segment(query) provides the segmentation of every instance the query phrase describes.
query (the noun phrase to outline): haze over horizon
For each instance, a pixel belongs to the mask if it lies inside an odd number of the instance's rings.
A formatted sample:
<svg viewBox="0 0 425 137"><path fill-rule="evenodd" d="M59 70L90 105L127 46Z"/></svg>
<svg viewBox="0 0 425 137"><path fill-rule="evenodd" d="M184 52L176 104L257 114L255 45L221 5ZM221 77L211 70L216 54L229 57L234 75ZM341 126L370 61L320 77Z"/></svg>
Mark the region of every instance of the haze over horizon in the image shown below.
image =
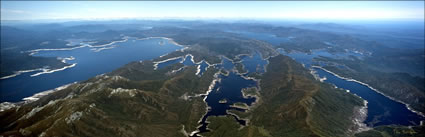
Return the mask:
<svg viewBox="0 0 425 137"><path fill-rule="evenodd" d="M332 1L302 2L284 1L270 1L264 2L254 1L246 2L236 1L232 2L226 1L219 1L197 2L193 1L177 2L168 2L160 1L156 2L148 1L128 1L124 2L108 1L97 2L92 1L1 1L1 21L12 20L74 20L83 19L87 20L100 19L126 19L149 18L186 18L207 19L212 18L229 19L233 18L240 19L291 19L334 20L424 20L424 1Z"/></svg>

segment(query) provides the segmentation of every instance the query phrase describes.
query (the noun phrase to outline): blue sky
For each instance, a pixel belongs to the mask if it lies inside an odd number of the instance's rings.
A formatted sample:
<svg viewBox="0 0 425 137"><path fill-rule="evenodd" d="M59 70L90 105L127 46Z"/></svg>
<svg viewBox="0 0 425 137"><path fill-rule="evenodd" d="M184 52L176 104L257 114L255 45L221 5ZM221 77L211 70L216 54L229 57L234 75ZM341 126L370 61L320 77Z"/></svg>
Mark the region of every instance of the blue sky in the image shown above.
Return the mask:
<svg viewBox="0 0 425 137"><path fill-rule="evenodd" d="M253 1L249 2L233 1L206 1L202 2L188 1L179 1L171 2L161 1L157 2L149 1L126 1L122 2L114 1L36 1L1 1L1 20L26 20L49 19L105 19L128 18L167 18L171 17L184 18L261 18L284 19L332 19L351 20L374 19L413 19L424 20L424 1L312 1L302 1L298 2L292 1Z"/></svg>

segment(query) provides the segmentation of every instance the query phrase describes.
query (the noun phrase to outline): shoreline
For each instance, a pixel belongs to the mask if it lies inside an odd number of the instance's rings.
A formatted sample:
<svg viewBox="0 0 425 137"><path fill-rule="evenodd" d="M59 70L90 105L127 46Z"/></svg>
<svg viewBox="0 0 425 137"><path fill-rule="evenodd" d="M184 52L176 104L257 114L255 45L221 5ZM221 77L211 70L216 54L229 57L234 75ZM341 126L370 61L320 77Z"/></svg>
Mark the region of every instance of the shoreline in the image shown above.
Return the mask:
<svg viewBox="0 0 425 137"><path fill-rule="evenodd" d="M81 43L80 44L81 46L72 47L68 48L63 48L45 49L37 49L26 51L23 52L29 52L31 56L38 53L40 51L55 51L68 50L72 50L86 47L93 48L92 50L95 50L95 52L98 52L104 49L110 49L116 47L113 44L125 42L129 40L130 38L134 38L136 40L146 40L155 38L159 38L164 39L170 41L170 43L180 47L183 47L183 49L179 49L179 50L183 50L188 47L187 46L179 44L172 39L173 38L161 37L152 37L140 38L134 37L124 36L123 35L122 40L111 41L110 43L99 45L93 45L87 44L91 42ZM111 47L106 47L109 46L112 45ZM98 49L102 49L98 51L97 51Z"/></svg>
<svg viewBox="0 0 425 137"><path fill-rule="evenodd" d="M144 40L154 38L160 38L168 40L173 44L180 47L185 47L177 50L183 51L189 47L176 43L173 39L165 37L154 37L140 38L124 36L123 38L122 36L122 40L111 41L110 43L99 45L90 45L89 42L84 43L80 43L80 46L65 48L45 49L37 49L26 51L22 51L24 52L28 52L30 56L32 56L37 53L41 51L57 51L72 50L86 47L93 48L89 50L93 50L95 52L99 52L103 50L110 49L117 47L117 46L112 45L114 44L128 41L130 38L134 38L137 40ZM70 65L69 65L62 68L54 69L36 68L38 69L22 70L16 71L14 74L1 77L0 76L0 80L11 78L15 77L23 73L38 71L44 71L31 75L31 77L37 76L42 74L51 73L73 67L77 64L75 63ZM67 58L63 58L62 57L61 62L66 63L66 60L74 60L75 58L71 56L71 57ZM162 55L160 57L164 56L166 55ZM109 46L111 47L106 47Z"/></svg>
<svg viewBox="0 0 425 137"><path fill-rule="evenodd" d="M39 72L35 74L30 75L30 77L32 77L39 76L39 75L51 73L65 70L66 69L74 67L78 64L76 63L66 66L62 67L64 68L54 69L42 69L42 72Z"/></svg>
<svg viewBox="0 0 425 137"><path fill-rule="evenodd" d="M72 85L77 83L78 82L74 82L72 83L66 84L53 89L48 90L37 93L29 97L26 97L21 100L23 100L27 102L33 102L39 100L40 98L55 92L66 88Z"/></svg>
<svg viewBox="0 0 425 137"><path fill-rule="evenodd" d="M238 128L241 129L247 126L250 121L248 120L250 119L245 119L240 117L236 114L231 112L228 111L230 110L226 110L226 112L227 114L235 117L236 119L237 120L243 120L245 123L245 125L241 125L238 121L236 122L242 127ZM225 114L224 116L226 116Z"/></svg>
<svg viewBox="0 0 425 137"><path fill-rule="evenodd" d="M145 40L159 38L167 40L172 44L176 45L180 47L187 47L187 45L182 45L178 43L175 41L174 40L174 39L166 37L146 37L144 38L136 38L136 40Z"/></svg>
<svg viewBox="0 0 425 137"><path fill-rule="evenodd" d="M153 66L155 71L156 70L158 69L158 64L170 61L180 59L178 58L182 58L184 61L183 56L179 56L177 57L169 58L167 59L155 62L153 62L154 64Z"/></svg>
<svg viewBox="0 0 425 137"><path fill-rule="evenodd" d="M367 108L368 101L363 99L363 106L362 106L355 111L353 117L352 122L353 120L354 126L354 131L351 132L355 134L361 132L371 130L372 128L367 126L367 124L363 122L367 119L368 110L368 106ZM359 97L361 98L362 97L358 96Z"/></svg>
<svg viewBox="0 0 425 137"><path fill-rule="evenodd" d="M206 112L197 123L201 123L203 118L207 115L210 110L210 108L207 103L206 99L217 83L221 81L221 79L219 75L227 76L232 72L228 72L231 71L237 75L241 76L244 79L248 80L252 80L256 82L258 86L244 88L239 92L242 92L244 98L248 97L250 96L255 98L255 102L254 102L250 105L248 105L248 109L244 109L249 111L251 107L259 102L259 97L256 95L245 95L243 91L244 89L251 88L255 88L257 92L260 88L260 80L252 77L245 76L237 71L234 66L231 70L227 71L226 70L227 74L225 74L220 70L214 74L214 79L210 85L209 88L206 93L202 94L198 94L194 96L190 96L187 98L195 97L204 96L203 101L207 104L206 111ZM226 110L226 114L229 115L236 117L238 120L242 120L245 121L245 125L241 125L241 129L249 123L249 119L242 119L237 115ZM200 133L199 128L204 124L200 124L197 128L197 130L191 132L190 136ZM220 56L232 62L232 64L235 64L235 61L224 56ZM192 61L196 64L193 59L193 55L189 55L192 56ZM211 65L206 62L209 66L207 68L216 64ZM207 124L209 123L206 119L205 123ZM223 64L223 60L222 62L217 64ZM202 63L203 60L197 63ZM241 55L237 55L239 56L243 56L242 53ZM185 57L188 56L187 54ZM207 129L208 131L208 126Z"/></svg>
<svg viewBox="0 0 425 137"><path fill-rule="evenodd" d="M260 88L256 87L250 87L246 88L243 88L241 91L244 99L245 97L246 99L250 97L253 98L255 98L255 100L252 104L251 102L251 105L247 105L248 107L248 109L246 110L250 111L253 107L257 107L255 106L260 103L260 99L261 99L259 95L260 95L259 90L260 92ZM251 95L247 93L245 93L247 89L248 91L250 88L255 89L255 90L258 95ZM259 82L258 84L260 84Z"/></svg>
<svg viewBox="0 0 425 137"><path fill-rule="evenodd" d="M37 71L43 71L44 68L36 68L38 69L24 70L16 71L14 74L2 77L0 79L1 80L15 77L23 73L25 73Z"/></svg>
<svg viewBox="0 0 425 137"><path fill-rule="evenodd" d="M55 92L66 88L77 83L78 82L74 82L72 83L66 84L55 88L53 89L47 90L40 92L36 93L31 96L23 98L21 101L15 102L4 102L0 103L0 112L16 107L36 101L43 97Z"/></svg>
<svg viewBox="0 0 425 137"><path fill-rule="evenodd" d="M310 66L313 68L317 68L325 71L339 78L347 81L359 83L360 84L366 86L376 92L392 100L405 105L407 108L409 110L414 113L419 115L423 117L425 117L425 115L421 112L417 111L410 107L410 105L394 98L387 95L386 95L378 90L365 83L362 82L354 79L348 78L343 77L322 67L318 66Z"/></svg>
<svg viewBox="0 0 425 137"><path fill-rule="evenodd" d="M127 40L131 37L124 36L126 37L123 37L123 40L111 41L110 43L99 45L92 45L85 43L84 43L80 46L68 48L63 48L47 49L37 49L26 51L24 52L28 52L30 53L29 55L31 56L38 53L40 51L55 51L72 50L86 47L93 48L100 48L115 44L115 43L119 43L129 41Z"/></svg>
<svg viewBox="0 0 425 137"><path fill-rule="evenodd" d="M123 36L124 40L121 40L113 41L109 43L101 45L93 46L89 44L84 44L80 46L67 48L46 49L36 49L22 52L29 52L29 55L32 56L40 51L57 51L72 50L86 47L93 48L98 48L101 50L97 51L99 49L94 49L95 52L98 52L105 49L110 49L115 47L105 47L119 42L124 42L128 40L130 38L128 37L124 37ZM32 74L31 77L37 76L42 74L51 73L58 71L61 71L68 68L74 67L77 64L75 63L73 64L66 66L62 67L64 68L52 69L41 68L26 70L20 70L11 75L1 77L0 80L11 78L15 77L22 74L23 73L25 73L37 71L43 71L35 74ZM66 63L67 60L72 60L76 59L72 56L67 58L68 57L62 58L58 57L58 60L61 60L61 62Z"/></svg>
<svg viewBox="0 0 425 137"><path fill-rule="evenodd" d="M202 127L203 124L201 124L202 120L208 113L209 112L211 107L207 105L206 99L208 96L211 91L212 93L212 91L217 83L221 82L221 78L219 76L220 74L224 74L219 70L214 74L214 78L213 80L209 86L208 90L205 93L201 94L197 94L194 96L189 96L189 98L194 97L200 97L204 96L202 100L206 105L206 111L204 115L202 115L202 116L198 122L198 124L200 124L196 129L196 130L191 132L190 136L192 136L196 134L200 133L200 132L199 128ZM209 123L207 120L205 122L206 124ZM208 131L208 126L207 129Z"/></svg>
<svg viewBox="0 0 425 137"><path fill-rule="evenodd" d="M36 71L40 71L44 72L44 71L48 71L51 69L41 68L36 68L38 69L24 70L20 70L15 72L14 74L2 77L0 79L1 80L15 77L24 73L32 72ZM67 60L72 60L76 59L73 56L62 58L59 57L56 59L61 60L62 63L66 63ZM64 66L63 68L59 68L57 69L62 69L65 67L66 67L68 66ZM73 65L72 63L71 65L67 65L69 66ZM42 72L38 72L40 73ZM35 75L34 73L33 75Z"/></svg>
<svg viewBox="0 0 425 137"><path fill-rule="evenodd" d="M93 48L89 50L92 50L94 52L99 52L103 50L112 49L118 47L118 45L113 45L108 47L107 47Z"/></svg>
<svg viewBox="0 0 425 137"><path fill-rule="evenodd" d="M241 104L244 106L236 105L236 103L232 103L234 104L230 105L230 107L235 108L241 109L249 111L250 107L245 103Z"/></svg>
<svg viewBox="0 0 425 137"><path fill-rule="evenodd" d="M213 66L215 64L211 64L209 63L205 60L204 59L198 62L195 62L194 57L192 54L188 53L188 54L180 56L174 57L159 61L153 62L154 63L153 67L154 65L154 70L157 70L158 69L158 65L161 63L166 63L164 62L172 61L180 59L182 60L178 62L181 63L185 62L187 57L189 56L191 57L191 61L194 65L198 65L197 68L197 73L196 71L195 75L200 76L202 75L200 75L201 69L201 64L204 62L209 66L205 67L204 71L207 71L209 67ZM159 56L161 57L160 58L164 57L164 56L168 55L168 53L164 55Z"/></svg>
<svg viewBox="0 0 425 137"><path fill-rule="evenodd" d="M351 135L372 129L374 129L372 127L368 127L366 123L364 123L368 116L368 105L367 107L368 101L364 99L356 94L352 93L355 96L363 100L363 106L354 107L353 114L351 118L351 120L353 123L352 127L349 128L347 132L347 134ZM318 80L323 83L327 78L326 77L322 78L320 78L319 74L312 68L311 67L310 72L316 80ZM350 92L350 90L341 88L338 88L335 84L331 83L328 83L334 86L334 88L342 90L345 90L346 92Z"/></svg>

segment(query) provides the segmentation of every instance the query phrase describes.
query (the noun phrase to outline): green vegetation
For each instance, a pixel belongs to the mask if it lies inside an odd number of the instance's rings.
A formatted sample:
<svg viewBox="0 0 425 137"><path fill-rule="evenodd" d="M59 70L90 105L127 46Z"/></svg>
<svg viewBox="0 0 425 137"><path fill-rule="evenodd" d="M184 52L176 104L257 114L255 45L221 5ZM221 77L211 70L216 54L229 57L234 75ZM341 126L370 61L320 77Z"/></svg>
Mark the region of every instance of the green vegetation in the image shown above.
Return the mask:
<svg viewBox="0 0 425 137"><path fill-rule="evenodd" d="M258 91L257 87L249 87L251 88L246 88L242 90L243 95L246 96L260 96L259 92Z"/></svg>
<svg viewBox="0 0 425 137"><path fill-rule="evenodd" d="M191 132L198 126L197 122L205 112L206 105L201 98L195 98L188 100L180 98L186 94L192 95L203 93L206 91L213 78L216 69L208 69L201 78L195 75L196 67L186 67L183 71L173 75L167 75L164 73L182 65L177 64L154 71L152 67L153 63L149 61L144 61L143 63L135 62L127 65L105 76L98 76L81 83L76 84L64 89L44 97L38 101L5 111L0 113L2 135L35 136L42 134L49 136L159 136L184 136L183 127L185 132ZM32 110L39 110L38 112L34 111L30 112Z"/></svg>
<svg viewBox="0 0 425 137"><path fill-rule="evenodd" d="M212 130L212 132L207 132L200 135L211 137L271 137L267 130L263 128L261 128L253 126L241 127L241 125L231 116L226 116L218 117L212 116L207 119L210 123L211 122L208 126L208 128Z"/></svg>
<svg viewBox="0 0 425 137"><path fill-rule="evenodd" d="M238 62L234 64L235 68L237 71L238 72L242 74L249 72L244 68L244 67L242 63Z"/></svg>
<svg viewBox="0 0 425 137"><path fill-rule="evenodd" d="M411 105L412 108L421 112L425 114L425 82L424 78L419 77L410 75L405 73L395 73L384 72L373 69L373 66L372 66L364 60L360 60L356 58L351 59L353 60L341 59L334 59L322 57L315 60L319 61L330 62L330 64L334 63L341 64L346 66L346 68L339 68L332 65L325 66L324 68L337 74L341 76L355 79L363 82L377 89L387 95L394 98L402 101Z"/></svg>
<svg viewBox="0 0 425 137"><path fill-rule="evenodd" d="M220 102L218 103L223 103L223 104L227 103L227 99L223 99L218 101Z"/></svg>
<svg viewBox="0 0 425 137"><path fill-rule="evenodd" d="M232 104L232 107L246 109L250 108L249 107L246 103L237 102L237 103Z"/></svg>
<svg viewBox="0 0 425 137"><path fill-rule="evenodd" d="M359 51L366 54L373 50L373 57L360 60L355 58L341 59L320 58L316 60L346 65L347 70L329 65L325 68L342 76L356 79L369 84L388 95L409 103L415 109L425 113L424 78L412 76L421 74L417 70L424 67L414 66L424 59L419 57L424 54L417 52L408 52L387 54L389 49L382 50L378 43L363 41L350 36L327 33L317 31L256 24L238 24L234 25L212 24L196 25L191 29L161 26L146 30L133 30L90 32L75 31L71 32L61 31L31 34L10 28L2 29L2 33L6 30L14 33L2 38L1 76L12 74L15 70L38 68L42 66L59 67L66 65L54 58L34 57L19 53L19 51L40 48L40 42L51 41L45 48L59 48L67 44L62 39L71 37L91 39L102 45L122 38L121 34L141 38L155 36L169 37L178 43L190 47L182 51L177 51L151 61L132 62L110 73L92 78L46 96L37 101L4 111L0 113L0 135L29 136L143 136L151 137L182 136L195 130L201 117L205 114L207 104L200 98L190 96L202 94L208 89L215 73L222 70L210 68L200 77L195 75L197 68L193 65L173 74L168 72L184 67L180 62L154 71L153 62L189 54L193 54L195 62L204 60L211 64L221 63L220 55L237 60L236 55L260 52L263 58L271 57L265 74L251 73L247 76L261 80L260 91L254 88L243 90L244 94L259 97L257 102L246 112L232 110L228 111L248 121L248 125L243 127L231 116L209 117L209 128L212 132L203 133L204 136L264 137L297 136L353 136L352 130L357 130L353 122L357 109L364 104L360 98L327 84L315 80L308 70L288 57L276 53L275 48L282 48L287 51L309 52L315 49L326 49L331 52L343 52L347 49ZM354 136L424 136L423 127L381 126ZM227 30L238 30L274 34L279 37L295 37L288 42L273 47L266 42L242 37L235 34L217 30L216 26ZM241 63L235 63L235 69L241 73L246 72ZM81 26L74 29L84 30L92 26ZM28 39L37 35L46 36L38 39ZM239 107L246 107L246 104L234 103ZM409 58L407 53L414 53L415 57ZM21 45L12 46L22 40ZM391 61L397 62L395 68ZM20 35L23 39L18 39Z"/></svg>
<svg viewBox="0 0 425 137"><path fill-rule="evenodd" d="M353 118L353 113L358 107L363 105L361 99L351 94L335 88L328 84L321 83L315 80L305 68L288 57L280 55L269 59L270 63L266 73L261 78L261 88L259 96L261 100L254 108L247 112L242 112L231 110L229 111L244 119L249 119L249 124L245 127L240 127L240 125L236 124L234 118L229 116L223 117L211 117L207 119L211 122L207 127L213 131L202 134L206 136L349 136L353 134L346 131L352 128L354 123L350 120ZM245 94L257 94L253 88L245 90Z"/></svg>
<svg viewBox="0 0 425 137"><path fill-rule="evenodd" d="M171 38L178 43L184 45L190 45L191 49L199 51L203 54L216 55L223 55L231 59L235 58L236 55L243 54L250 54L254 51L260 52L264 58L278 54L273 48L270 44L261 41L239 37L234 35L233 33L229 33L217 30L193 29L176 28L164 27L159 27L148 30L137 32L132 33L128 33L129 36L141 37L158 36L162 36Z"/></svg>
<svg viewBox="0 0 425 137"><path fill-rule="evenodd" d="M259 127L263 127L273 136L347 136L347 131L353 124L350 119L356 106L362 106L362 100L353 95L338 89L333 88L331 85L325 84L315 81L305 68L288 57L280 55L269 59L270 63L265 74L261 77L261 91L260 91L262 102L251 113L251 125Z"/></svg>
<svg viewBox="0 0 425 137"><path fill-rule="evenodd" d="M407 49L400 50L396 49L386 49L384 48L382 49L374 52L372 56L366 58L361 62L368 65L367 67L371 69L383 72L392 73L406 73L411 75L414 76L424 77L425 76L424 72L425 64L425 57L424 59L425 54L423 50L411 49L413 50Z"/></svg>

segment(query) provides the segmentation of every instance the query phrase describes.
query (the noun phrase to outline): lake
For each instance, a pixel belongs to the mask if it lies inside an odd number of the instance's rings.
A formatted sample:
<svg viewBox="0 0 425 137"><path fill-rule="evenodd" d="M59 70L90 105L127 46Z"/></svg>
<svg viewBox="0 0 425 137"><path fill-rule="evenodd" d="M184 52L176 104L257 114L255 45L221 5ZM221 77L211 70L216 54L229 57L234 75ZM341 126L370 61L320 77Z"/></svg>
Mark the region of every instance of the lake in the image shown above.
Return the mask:
<svg viewBox="0 0 425 137"><path fill-rule="evenodd" d="M246 120L240 119L236 116L228 113L227 110L231 110L246 111L243 109L232 107L233 103L244 103L250 106L257 100L253 97L244 98L241 90L245 88L258 87L258 82L252 79L245 79L246 75L253 72L263 73L265 69L256 69L259 68L264 68L267 63L267 61L261 59L260 55L258 53L252 56L245 56L242 58L242 62L248 71L248 73L244 74L240 74L234 71L234 65L232 61L226 58L222 57L222 63L216 66L216 68L226 70L229 75L221 74L219 76L220 81L215 84L214 87L204 99L208 106L208 110L206 114L202 118L199 124L202 125L197 129L200 130L191 136L198 137L200 133L208 132L207 125L208 127L208 122L206 121L209 116L222 116L229 115L235 118L238 123L242 125L246 125ZM224 100L226 102L219 102Z"/></svg>
<svg viewBox="0 0 425 137"><path fill-rule="evenodd" d="M389 125L393 124L409 126L407 125L419 125L421 120L425 120L425 118L407 109L407 107L403 104L395 101L388 98L366 86L356 82L344 80L335 76L330 73L318 68L314 68L314 69L320 77L326 77L325 82L331 83L339 88L348 89L352 93L357 95L368 101L367 108L368 106L368 115L365 121L363 122L372 127L382 125Z"/></svg>
<svg viewBox="0 0 425 137"><path fill-rule="evenodd" d="M67 63L72 64L76 63L75 67L68 68L62 71L53 72L31 77L33 75L40 72L40 71L26 73L10 78L1 80L0 84L1 92L0 102L17 102L36 93L52 89L67 84L88 79L94 76L112 71L130 62L134 61L149 60L174 51L179 50L183 48L163 38L155 38L139 40L135 38L128 38L128 40L123 42L119 42L103 47L84 47L71 50L60 50L40 51L32 56L55 57L68 58L72 57L76 59L72 60L67 60Z"/></svg>
<svg viewBox="0 0 425 137"><path fill-rule="evenodd" d="M342 88L350 91L350 92L359 96L367 101L368 112L367 119L363 122L372 127L382 125L389 125L393 124L400 125L419 125L421 120L425 120L425 118L411 111L403 104L399 102L393 100L379 93L364 85L352 81L348 81L335 76L330 73L314 67L314 69L320 77L326 77L325 82L330 83L335 85L339 88ZM364 55L354 51L347 51L344 53L330 53L325 49L321 49L313 50L309 53L298 52L296 51L287 53L282 48L277 50L282 54L288 56L292 58L299 63L303 64L307 68L311 68L312 63L314 58L320 57L339 58L348 58L355 57L361 59L365 56ZM236 33L243 34L243 36L250 38L257 38L272 44L273 45L278 45L285 42L290 42L290 39L286 38L277 37L273 35L269 34L262 33L244 32L234 32ZM315 62L321 65L327 65L320 62ZM338 67L345 67L343 66L335 66ZM323 43L333 44L326 42Z"/></svg>
<svg viewBox="0 0 425 137"><path fill-rule="evenodd" d="M389 125L393 124L400 125L419 125L421 120L425 120L425 118L409 110L404 104L400 103L382 95L368 87L359 83L352 81L348 81L335 76L330 73L318 68L313 68L321 78L326 77L325 82L333 84L340 88L351 91L350 92L359 96L368 102L367 106L368 108L368 112L367 119L363 122L372 127L382 125ZM328 52L325 50L313 50L312 53L306 54L308 53L296 52L287 53L281 49L280 53L289 56L298 62L304 64L306 68L310 68L313 62L313 58L321 56L325 57L336 58L344 58L350 56L357 56L361 57L361 55L354 53L337 53L333 54Z"/></svg>

